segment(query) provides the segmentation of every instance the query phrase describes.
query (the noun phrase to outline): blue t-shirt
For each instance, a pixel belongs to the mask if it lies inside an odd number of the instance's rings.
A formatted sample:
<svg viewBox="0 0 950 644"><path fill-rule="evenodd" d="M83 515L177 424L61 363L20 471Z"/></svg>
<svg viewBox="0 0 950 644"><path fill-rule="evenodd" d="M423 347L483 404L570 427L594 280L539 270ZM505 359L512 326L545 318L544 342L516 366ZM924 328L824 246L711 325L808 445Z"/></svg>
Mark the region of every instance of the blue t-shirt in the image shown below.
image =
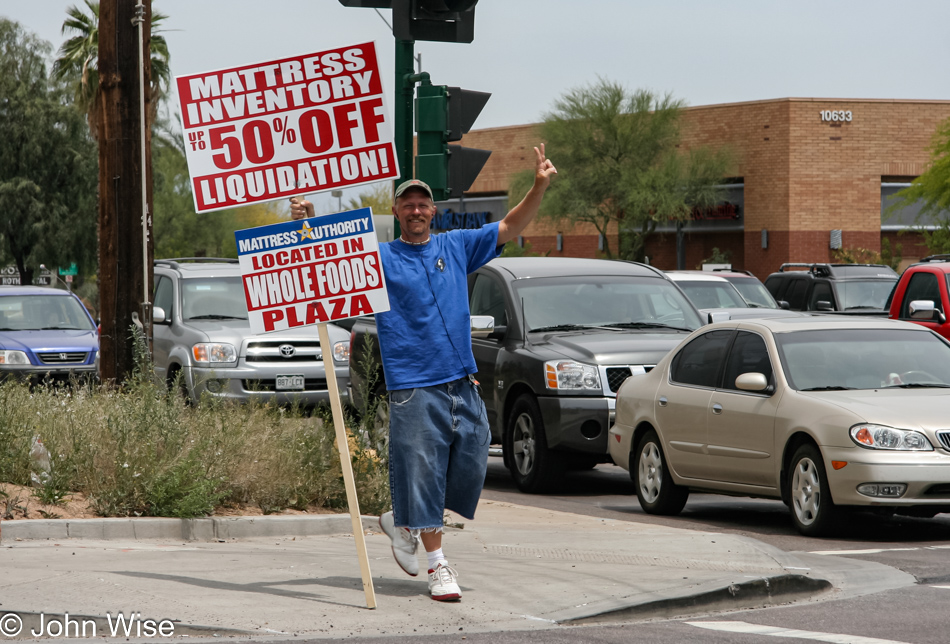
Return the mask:
<svg viewBox="0 0 950 644"><path fill-rule="evenodd" d="M393 390L432 386L462 378L477 371L471 345L470 311L468 301L467 275L501 254L498 245L498 222L473 230L456 230L431 236L428 244L416 246L397 241L380 244L380 253L391 307L390 311L375 314L387 388Z"/></svg>

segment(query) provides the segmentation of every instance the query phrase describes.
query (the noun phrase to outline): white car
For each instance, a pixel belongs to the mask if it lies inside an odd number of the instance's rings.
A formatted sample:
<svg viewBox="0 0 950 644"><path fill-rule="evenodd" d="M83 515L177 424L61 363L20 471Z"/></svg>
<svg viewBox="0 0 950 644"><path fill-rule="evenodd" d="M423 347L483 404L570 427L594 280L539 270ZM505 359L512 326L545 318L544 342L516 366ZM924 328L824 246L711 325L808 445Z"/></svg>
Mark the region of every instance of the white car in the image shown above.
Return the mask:
<svg viewBox="0 0 950 644"><path fill-rule="evenodd" d="M713 273L700 271L665 271L666 275L683 291L696 308L701 310L735 308L746 308L750 306L735 286L726 279Z"/></svg>
<svg viewBox="0 0 950 644"><path fill-rule="evenodd" d="M643 510L655 514L676 514L683 509L691 489L743 496L782 499L790 508L794 524L801 533L814 536L833 531L842 515L841 506L860 506L926 517L950 510L950 341L914 324L888 320L812 316L721 322L696 330L646 374L628 377L617 394L615 423L610 430L608 450L614 462L630 471Z"/></svg>

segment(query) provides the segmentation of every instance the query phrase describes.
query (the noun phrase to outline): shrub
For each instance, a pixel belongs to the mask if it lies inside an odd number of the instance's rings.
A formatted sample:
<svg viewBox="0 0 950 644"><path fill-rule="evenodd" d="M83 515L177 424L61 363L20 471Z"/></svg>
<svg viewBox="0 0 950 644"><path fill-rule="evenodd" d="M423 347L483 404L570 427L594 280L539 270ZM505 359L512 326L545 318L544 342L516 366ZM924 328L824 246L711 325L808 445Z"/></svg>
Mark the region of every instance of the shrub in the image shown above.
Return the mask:
<svg viewBox="0 0 950 644"><path fill-rule="evenodd" d="M187 405L179 392L153 380L150 368L143 363L129 383L121 388L88 385L58 388L8 381L0 385L0 481L29 486L31 464L30 449L33 436L40 435L51 456L52 466L48 482L37 492L42 500L54 502L69 492L82 492L93 502L96 512L104 516L161 516L190 517L206 515L220 505L253 504L268 512L314 505L344 510L346 499L332 425L325 413L258 404L238 405L207 398L198 405ZM389 508L387 465L366 445L356 439L352 459L362 511L377 513Z"/></svg>

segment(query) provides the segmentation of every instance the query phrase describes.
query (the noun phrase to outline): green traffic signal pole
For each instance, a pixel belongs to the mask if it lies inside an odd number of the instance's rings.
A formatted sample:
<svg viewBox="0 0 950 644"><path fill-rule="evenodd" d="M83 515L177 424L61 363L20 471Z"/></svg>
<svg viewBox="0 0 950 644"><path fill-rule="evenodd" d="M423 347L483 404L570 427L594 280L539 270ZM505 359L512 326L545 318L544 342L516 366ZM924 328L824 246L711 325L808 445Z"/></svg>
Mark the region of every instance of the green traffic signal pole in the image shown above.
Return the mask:
<svg viewBox="0 0 950 644"><path fill-rule="evenodd" d="M414 41L395 39L395 84L396 92L394 134L400 174L400 182L413 178L413 98L415 83L429 79L429 74L424 72L417 74L413 73L414 57ZM399 238L401 232L398 220L394 224L394 238Z"/></svg>

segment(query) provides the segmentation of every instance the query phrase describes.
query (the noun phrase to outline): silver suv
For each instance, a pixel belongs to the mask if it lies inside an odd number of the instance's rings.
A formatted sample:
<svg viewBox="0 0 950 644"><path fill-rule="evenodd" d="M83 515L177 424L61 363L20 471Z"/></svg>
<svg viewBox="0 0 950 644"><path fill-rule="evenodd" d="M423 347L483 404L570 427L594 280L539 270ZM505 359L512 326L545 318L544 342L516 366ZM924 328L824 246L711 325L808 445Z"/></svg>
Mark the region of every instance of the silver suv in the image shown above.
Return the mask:
<svg viewBox="0 0 950 644"><path fill-rule="evenodd" d="M264 334L253 334L250 328L238 260L210 258L180 258L154 261L153 357L156 373L172 384L180 372L182 386L191 400L197 403L204 393L241 402L255 400L302 404L310 406L329 401L324 358L331 357L341 395L345 400L349 376L348 370L349 332L332 324L327 325L332 347L321 347L316 327L305 327Z"/></svg>

